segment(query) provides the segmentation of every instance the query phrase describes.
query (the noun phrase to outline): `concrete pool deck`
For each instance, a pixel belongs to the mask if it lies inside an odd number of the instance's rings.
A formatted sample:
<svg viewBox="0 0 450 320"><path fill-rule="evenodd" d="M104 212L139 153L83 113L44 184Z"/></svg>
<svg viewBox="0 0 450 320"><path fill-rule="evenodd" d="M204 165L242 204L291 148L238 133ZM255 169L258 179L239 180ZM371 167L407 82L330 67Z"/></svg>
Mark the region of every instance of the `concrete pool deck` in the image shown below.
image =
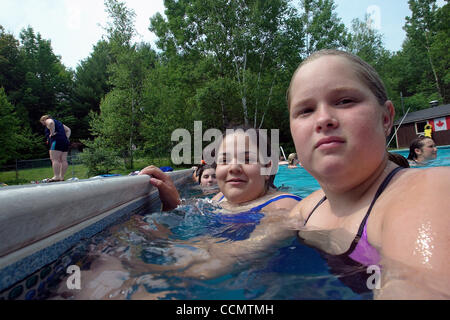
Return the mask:
<svg viewBox="0 0 450 320"><path fill-rule="evenodd" d="M115 222L122 217L145 210L159 210L160 202L157 188L150 185L150 176L125 176L117 177L103 178L35 185L6 187L0 189L0 292L15 284L34 272L54 261L61 255L83 239L91 237ZM169 173L177 187L189 181L192 175L192 170L188 169Z"/></svg>

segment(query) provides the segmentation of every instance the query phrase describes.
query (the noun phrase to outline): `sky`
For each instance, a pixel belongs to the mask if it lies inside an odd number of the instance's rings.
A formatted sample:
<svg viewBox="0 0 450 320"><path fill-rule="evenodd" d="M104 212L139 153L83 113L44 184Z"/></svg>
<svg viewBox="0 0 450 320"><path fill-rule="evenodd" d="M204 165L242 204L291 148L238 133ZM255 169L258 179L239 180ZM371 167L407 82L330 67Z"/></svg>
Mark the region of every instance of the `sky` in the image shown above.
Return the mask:
<svg viewBox="0 0 450 320"><path fill-rule="evenodd" d="M93 47L102 37L107 21L103 0L0 0L0 24L18 39L22 29L30 26L45 39L51 40L52 46L55 54L61 56L62 63L67 67L75 69L80 62L88 57L92 51ZM349 29L354 18L362 19L366 13L372 14L373 26L383 34L385 47L391 51L399 51L406 34L403 29L405 17L410 15L407 0L334 0L337 7L336 12ZM152 43L153 48L156 36L148 30L150 17L159 12L164 15L163 0L122 0L129 8L134 10L136 14L135 26L139 36L134 40ZM444 0L437 0L440 5L444 5Z"/></svg>

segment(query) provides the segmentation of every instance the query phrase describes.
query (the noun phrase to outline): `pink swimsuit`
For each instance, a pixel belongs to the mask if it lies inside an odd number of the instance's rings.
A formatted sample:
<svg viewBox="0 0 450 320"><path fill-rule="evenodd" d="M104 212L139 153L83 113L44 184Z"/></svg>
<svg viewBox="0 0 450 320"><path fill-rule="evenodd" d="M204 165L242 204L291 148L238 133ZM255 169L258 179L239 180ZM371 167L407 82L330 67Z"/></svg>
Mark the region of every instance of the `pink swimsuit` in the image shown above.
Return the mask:
<svg viewBox="0 0 450 320"><path fill-rule="evenodd" d="M378 189L364 218L361 223L357 233L349 248L344 254L334 255L319 251L321 255L327 262L331 273L337 275L339 280L355 292L360 294L364 294L368 292L373 292L368 287L367 282L370 275L368 271L367 267L371 265L378 265L380 261L380 256L377 250L368 242L367 235L367 220L372 209L376 201L396 173L404 168L398 167L387 176ZM310 214L305 222L305 225L313 213L327 198L323 197ZM303 240L298 234L298 239Z"/></svg>

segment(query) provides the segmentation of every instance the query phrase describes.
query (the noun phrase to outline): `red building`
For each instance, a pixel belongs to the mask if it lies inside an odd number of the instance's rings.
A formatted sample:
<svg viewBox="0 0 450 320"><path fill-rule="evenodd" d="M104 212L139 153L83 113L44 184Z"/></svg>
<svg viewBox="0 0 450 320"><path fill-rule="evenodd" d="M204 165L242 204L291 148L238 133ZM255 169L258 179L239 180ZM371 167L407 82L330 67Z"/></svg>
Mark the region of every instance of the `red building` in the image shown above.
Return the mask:
<svg viewBox="0 0 450 320"><path fill-rule="evenodd" d="M425 129L425 125L430 124L432 128L432 137L437 146L444 145L450 145L450 104L438 106L409 113L408 114L400 125L401 119L397 120L394 124L394 132L397 130L395 139L397 148L409 148L411 141L419 135L424 133Z"/></svg>

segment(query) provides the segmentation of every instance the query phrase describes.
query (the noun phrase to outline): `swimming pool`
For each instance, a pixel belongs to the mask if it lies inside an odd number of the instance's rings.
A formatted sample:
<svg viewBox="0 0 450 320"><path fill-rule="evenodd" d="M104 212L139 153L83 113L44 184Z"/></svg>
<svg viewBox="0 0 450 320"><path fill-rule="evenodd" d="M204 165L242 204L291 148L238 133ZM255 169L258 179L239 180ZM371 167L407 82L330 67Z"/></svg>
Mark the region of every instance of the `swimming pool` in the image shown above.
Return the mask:
<svg viewBox="0 0 450 320"><path fill-rule="evenodd" d="M172 268L180 260L201 258L205 253L195 239L200 236L238 232L242 231L241 225L230 223L222 223L216 219L216 206L206 199L189 201L179 209L167 213L154 212L143 214L121 222L88 240L81 242L62 258L66 264L77 264L88 276L81 280L85 287L93 286L80 293L65 289L65 274L61 271L48 285L47 290L39 295L39 299L138 299L142 298L161 299L208 300L291 299L372 299L372 293L357 294L340 282L337 276L330 272L327 263L316 250L301 244L294 238L279 249L264 258L255 259L251 264L241 268L238 260L234 269L224 275L210 279L193 278L183 275L183 268ZM276 184L286 191L304 197L319 187L304 169L289 169L282 165L277 176ZM182 191L182 197L190 197L200 192L197 186L192 185ZM99 278L104 275L104 284L99 284ZM119 272L116 265L121 265ZM244 228L253 227L246 224ZM154 268L160 265L162 269ZM223 242L228 240L218 239Z"/></svg>
<svg viewBox="0 0 450 320"><path fill-rule="evenodd" d="M212 213L218 208L207 200L194 200L172 212L160 213L149 213L123 221L88 240L80 243L63 257L72 264L76 264L89 275L81 279L85 287L93 286L78 295L66 289L64 274L60 274L59 280L53 279L46 292L41 294L40 299L139 299L143 298L158 299L206 300L297 299L370 299L372 294L358 295L340 282L337 277L329 272L327 264L318 252L293 240L268 257L257 259L243 269L238 267L224 275L210 279L193 278L182 275L183 268L170 269L165 271L155 270L154 265L172 267L178 260L193 256L202 256L204 252L193 239L198 236L229 231L232 225L218 223ZM197 192L197 187L184 189L184 195L190 195ZM289 174L286 169L280 168L280 175ZM120 272L116 267L121 263Z"/></svg>
<svg viewBox="0 0 450 320"><path fill-rule="evenodd" d="M185 277L176 268L169 271L148 268L148 265L173 266L181 254L202 255L202 251L192 239L197 236L215 232L224 232L231 225L221 224L213 218L216 207L207 200L190 201L180 209L168 213L148 212L123 219L90 239L81 241L67 253L62 255L55 263L42 269L39 274L25 279L23 287L36 285L37 277L46 278L46 288L40 286L30 299L71 299L75 297L72 291L65 289L66 274L64 269L69 265L78 265L82 271L93 274L99 270L105 272L104 282L100 288L97 282L82 278L82 283L85 288L91 286L95 289L90 297L96 299L136 299L144 297L154 299L232 299L237 300L246 299L372 299L371 293L357 294L340 282L339 277L331 273L326 262L317 251L293 240L269 256L258 260L243 269L237 268L222 276L207 280ZM285 191L304 197L320 187L317 183L303 168L289 169L282 165L274 183ZM450 165L450 147L440 147L438 153L438 158L431 165ZM197 186L193 185L183 191L185 197L201 193ZM116 270L115 262L120 262L122 270ZM115 259L111 264L105 262L109 256ZM407 150L398 152L405 156ZM107 291L106 286L115 290Z"/></svg>
<svg viewBox="0 0 450 320"><path fill-rule="evenodd" d="M440 146L436 148L438 149L437 153L437 158L433 160L428 162L426 166L416 167L419 168L433 167L444 166L450 166L450 146ZM409 154L409 150L405 149L400 150L393 151L391 151L400 154L406 158Z"/></svg>
<svg viewBox="0 0 450 320"><path fill-rule="evenodd" d="M316 180L305 170L299 167L294 169L288 169L287 166L281 166L275 180L275 185L279 187L286 187L286 190L303 198L307 196L316 190L320 189L320 187ZM439 146L436 159L428 162L426 166L418 166L414 168L423 168L443 166L450 166L450 146ZM406 149L400 150L393 150L392 153L400 154L406 158L410 151Z"/></svg>

